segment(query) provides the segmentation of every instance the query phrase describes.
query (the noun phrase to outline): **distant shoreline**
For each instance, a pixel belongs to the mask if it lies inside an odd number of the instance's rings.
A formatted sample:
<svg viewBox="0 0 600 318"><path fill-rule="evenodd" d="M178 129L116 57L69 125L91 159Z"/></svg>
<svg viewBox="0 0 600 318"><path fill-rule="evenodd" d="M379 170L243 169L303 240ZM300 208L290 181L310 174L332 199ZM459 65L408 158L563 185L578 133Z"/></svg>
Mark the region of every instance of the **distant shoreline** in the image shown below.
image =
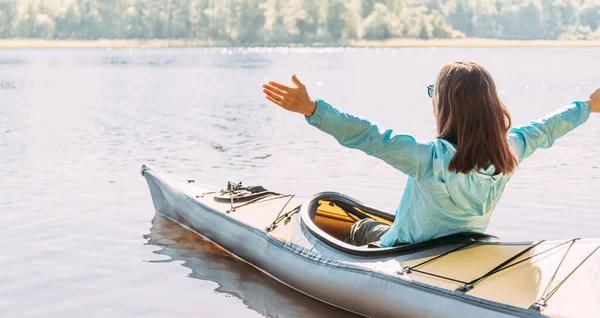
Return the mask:
<svg viewBox="0 0 600 318"><path fill-rule="evenodd" d="M528 41L516 40L482 39L434 39L430 40L408 39L394 39L383 41L353 41L343 44L317 44L311 47L315 48L332 47L374 48L414 48L423 47L427 48L440 47L469 48L536 48L585 47L600 48L600 40L590 41L544 40L534 40ZM225 43L190 40L50 40L28 39L5 39L0 41L0 49L58 48L187 48L198 47L202 48L219 47L236 47ZM288 45L265 45L261 47L305 47L298 44Z"/></svg>

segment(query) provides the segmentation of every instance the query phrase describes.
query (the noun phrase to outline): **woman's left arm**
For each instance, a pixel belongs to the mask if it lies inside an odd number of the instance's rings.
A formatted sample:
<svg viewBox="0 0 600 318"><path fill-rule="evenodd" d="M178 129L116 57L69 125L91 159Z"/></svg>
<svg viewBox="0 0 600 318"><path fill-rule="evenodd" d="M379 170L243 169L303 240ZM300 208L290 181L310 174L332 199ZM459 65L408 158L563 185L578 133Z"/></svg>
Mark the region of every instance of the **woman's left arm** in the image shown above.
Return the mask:
<svg viewBox="0 0 600 318"><path fill-rule="evenodd" d="M509 131L509 138L514 144L519 163L531 155L539 148L550 148L556 140L587 121L591 113L596 113L600 112L600 87L593 92L587 101L576 101L567 106L560 109L540 120L534 121L524 126L514 128Z"/></svg>
<svg viewBox="0 0 600 318"><path fill-rule="evenodd" d="M294 76L292 80L297 88L292 88L273 82L264 85L266 95L269 100L285 109L305 115L308 122L319 129L331 135L342 145L349 148L361 150L369 155L379 158L399 170L410 176L417 178L421 161L430 159L429 145L418 143L411 135L395 134L391 129L383 130L367 120L339 111L324 101L320 100L314 101L309 98L304 85Z"/></svg>

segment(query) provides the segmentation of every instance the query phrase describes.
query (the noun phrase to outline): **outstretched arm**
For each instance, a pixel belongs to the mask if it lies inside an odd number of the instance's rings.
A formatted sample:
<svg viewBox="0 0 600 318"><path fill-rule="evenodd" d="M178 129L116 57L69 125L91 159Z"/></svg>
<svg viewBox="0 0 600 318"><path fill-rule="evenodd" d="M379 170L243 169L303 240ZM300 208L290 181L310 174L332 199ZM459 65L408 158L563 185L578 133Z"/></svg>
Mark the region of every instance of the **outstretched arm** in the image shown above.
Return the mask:
<svg viewBox="0 0 600 318"><path fill-rule="evenodd" d="M578 101L572 103L537 121L532 122L524 126L513 128L509 133L509 138L514 144L515 149L519 162L530 156L539 148L550 148L556 140L570 131L583 124L589 118L590 112L600 112L600 89L597 89L586 102Z"/></svg>
<svg viewBox="0 0 600 318"><path fill-rule="evenodd" d="M368 154L381 159L404 173L416 178L419 173L420 161L430 158L428 145L417 143L411 135L396 134L391 130L384 130L364 119L345 113L341 112L322 100L313 101L309 96L304 85L294 76L292 80L297 88L291 88L278 83L272 82L263 86L267 99L287 110L303 114L310 124L331 135L342 145L346 147L361 150Z"/></svg>

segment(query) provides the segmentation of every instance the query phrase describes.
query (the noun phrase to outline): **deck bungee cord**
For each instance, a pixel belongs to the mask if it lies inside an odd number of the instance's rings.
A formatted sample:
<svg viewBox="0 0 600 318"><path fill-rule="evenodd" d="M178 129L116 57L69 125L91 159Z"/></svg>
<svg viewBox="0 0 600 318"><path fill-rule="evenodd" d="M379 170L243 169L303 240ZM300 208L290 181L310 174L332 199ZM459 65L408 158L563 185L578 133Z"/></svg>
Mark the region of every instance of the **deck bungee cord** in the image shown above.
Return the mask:
<svg viewBox="0 0 600 318"><path fill-rule="evenodd" d="M456 290L462 292L467 292L474 288L477 283L488 277L506 269L508 267L504 267L509 264L515 260L529 251L533 249L540 244L546 240L543 240L531 245L527 248L511 257L483 275L471 281L466 283L462 286Z"/></svg>
<svg viewBox="0 0 600 318"><path fill-rule="evenodd" d="M546 306L546 302L550 296L549 290L557 274L565 259L572 247L578 239L572 239L568 247L551 278L548 283L543 293L541 298L535 303L530 308L540 310ZM552 296L556 290L560 287L560 283L558 287L552 290Z"/></svg>
<svg viewBox="0 0 600 318"><path fill-rule="evenodd" d="M402 275L408 274L414 272L454 282L464 284L464 285L455 290L460 292L465 293L475 288L475 285L486 278L536 257L568 244L569 245L546 287L541 298L529 307L531 309L541 311L547 307L547 302L572 275L578 269L597 251L600 249L600 245L591 252L555 287L551 291L550 289L558 272L572 247L580 238L574 238L523 259L512 264L511 263L515 260L544 242L546 240L542 240L528 247L522 251L516 254L492 269L485 274L468 282L416 269L416 268L424 265L467 247L476 243L475 241L463 245L413 266L406 266L398 273Z"/></svg>
<svg viewBox="0 0 600 318"><path fill-rule="evenodd" d="M274 197L268 198L271 194L269 194L249 201L242 204L240 204L236 206L233 205L233 202L231 202L231 209L227 211L227 213L234 212L238 209L242 207L250 205L256 203L261 203L270 201L284 198L288 197L292 197L295 195L285 195L281 194Z"/></svg>
<svg viewBox="0 0 600 318"><path fill-rule="evenodd" d="M571 271L555 288L548 292L546 296L541 298L537 302L533 304L530 308L536 310L541 311L547 306L547 302L558 290L571 276L574 272L582 266L594 253L600 249L600 246L598 246ZM560 264L554 274L551 281L553 280L560 267ZM550 285L549 283L546 289L549 289ZM566 252L563 258L566 256ZM562 265L562 260L561 263Z"/></svg>
<svg viewBox="0 0 600 318"><path fill-rule="evenodd" d="M301 204L284 214L283 212L287 206L295 196L295 194L283 194L267 190L261 186L248 186L244 187L241 182L228 182L227 188L217 191L204 192L196 196L196 198L204 198L205 195L214 194L216 199L225 199L228 197L230 201L230 208L225 212L228 213L235 212L237 209L257 203L261 203L284 198L289 198L283 206L273 222L265 229L267 233L271 231L283 220L289 218L300 210ZM253 198L248 201L234 206L234 200L250 199L248 198ZM194 183L194 180L185 180L189 183ZM237 198L235 194L239 194Z"/></svg>
<svg viewBox="0 0 600 318"><path fill-rule="evenodd" d="M414 271L420 273L452 281L459 283L468 284L465 282L451 278L446 277L435 274L422 271L415 269L418 267L422 266L440 258L467 247L478 242L476 241L472 241L456 248L439 255L430 259L413 266L406 266L397 273L401 275L408 274Z"/></svg>
<svg viewBox="0 0 600 318"><path fill-rule="evenodd" d="M287 202L286 202L277 215L274 221L265 229L267 233L273 230L277 227L278 223L285 219L286 219L290 218L293 214L299 212L302 205L299 205L291 210L283 214L282 213L290 202L295 196L295 194L291 195Z"/></svg>

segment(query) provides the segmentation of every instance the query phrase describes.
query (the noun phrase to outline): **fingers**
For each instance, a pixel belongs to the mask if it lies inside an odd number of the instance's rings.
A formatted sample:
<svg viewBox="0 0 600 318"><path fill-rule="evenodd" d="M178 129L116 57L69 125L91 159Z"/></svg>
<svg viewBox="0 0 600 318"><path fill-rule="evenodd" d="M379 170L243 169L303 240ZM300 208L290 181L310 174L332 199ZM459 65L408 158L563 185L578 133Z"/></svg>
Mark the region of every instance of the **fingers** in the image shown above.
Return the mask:
<svg viewBox="0 0 600 318"><path fill-rule="evenodd" d="M600 89L596 89L589 97L590 100L592 100L600 98Z"/></svg>
<svg viewBox="0 0 600 318"><path fill-rule="evenodd" d="M263 87L263 88L281 96L287 95L287 92L284 91L272 85L268 84L264 84Z"/></svg>
<svg viewBox="0 0 600 318"><path fill-rule="evenodd" d="M600 88L598 89L596 89L590 96L588 102L587 100L591 112L600 112Z"/></svg>
<svg viewBox="0 0 600 318"><path fill-rule="evenodd" d="M266 98L267 99L276 104L279 106L283 106L282 102L276 100L267 95Z"/></svg>
<svg viewBox="0 0 600 318"><path fill-rule="evenodd" d="M267 89L264 89L263 92L268 96L266 97L270 97L270 99L277 101L277 102L282 103L283 99L284 98L271 91Z"/></svg>
<svg viewBox="0 0 600 318"><path fill-rule="evenodd" d="M294 90L293 88L286 86L276 82L269 82L270 85L275 87L279 89L289 93L290 92Z"/></svg>
<svg viewBox="0 0 600 318"><path fill-rule="evenodd" d="M304 84L300 82L296 75L294 74L292 77L292 82L299 88L305 88Z"/></svg>
<svg viewBox="0 0 600 318"><path fill-rule="evenodd" d="M312 107L310 98L303 83L299 80L295 74L292 77L292 81L295 87L289 87L280 83L271 81L263 85L263 89L266 99L283 108L290 111L305 114L314 112L314 106L311 112L308 108Z"/></svg>

